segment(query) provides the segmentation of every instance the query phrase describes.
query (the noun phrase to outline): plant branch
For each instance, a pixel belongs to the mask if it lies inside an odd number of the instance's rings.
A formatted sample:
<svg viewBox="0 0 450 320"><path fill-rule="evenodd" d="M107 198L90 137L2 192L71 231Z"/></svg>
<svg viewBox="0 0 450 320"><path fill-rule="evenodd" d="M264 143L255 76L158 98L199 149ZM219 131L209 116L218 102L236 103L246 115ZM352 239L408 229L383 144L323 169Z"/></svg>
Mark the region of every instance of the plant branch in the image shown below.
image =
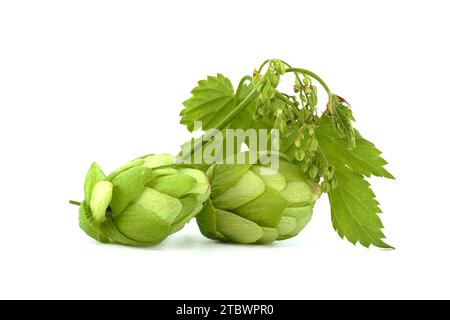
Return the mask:
<svg viewBox="0 0 450 320"><path fill-rule="evenodd" d="M80 206L82 204L80 202L72 200L70 200L69 203L76 206Z"/></svg>
<svg viewBox="0 0 450 320"><path fill-rule="evenodd" d="M316 74L308 70L300 68L289 68L285 70L288 72L300 73L305 74L310 76L316 80L320 83L327 93L329 95L333 93L331 91L325 82Z"/></svg>
<svg viewBox="0 0 450 320"><path fill-rule="evenodd" d="M245 82L246 81L252 81L252 77L248 75L246 76L241 79L237 89L236 92L235 96L238 98L239 98L241 90L242 90L243 85Z"/></svg>

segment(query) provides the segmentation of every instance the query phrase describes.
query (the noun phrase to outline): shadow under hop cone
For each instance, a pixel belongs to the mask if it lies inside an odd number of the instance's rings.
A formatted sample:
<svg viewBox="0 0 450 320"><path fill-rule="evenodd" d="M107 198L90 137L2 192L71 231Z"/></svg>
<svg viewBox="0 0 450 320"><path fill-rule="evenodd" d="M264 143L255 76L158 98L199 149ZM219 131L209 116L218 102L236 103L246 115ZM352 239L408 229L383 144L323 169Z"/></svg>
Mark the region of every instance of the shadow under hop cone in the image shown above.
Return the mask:
<svg viewBox="0 0 450 320"><path fill-rule="evenodd" d="M307 225L311 218L315 201L320 197L321 193L319 185L308 179L298 167L281 159L278 171L263 166L259 164L220 164L214 165L208 170L207 174L211 183L211 196L204 208L196 217L197 222L202 234L211 239L246 244L258 243L265 244L294 237Z"/></svg>
<svg viewBox="0 0 450 320"><path fill-rule="evenodd" d="M106 176L97 164L92 165L86 177L84 189L85 199L80 205L79 218L80 227L91 237L103 243L111 242L135 246L147 246L159 243L172 234L182 229L184 225L200 211L210 194L210 186L206 175L201 171L176 165L174 156L165 154L148 156L134 161Z"/></svg>

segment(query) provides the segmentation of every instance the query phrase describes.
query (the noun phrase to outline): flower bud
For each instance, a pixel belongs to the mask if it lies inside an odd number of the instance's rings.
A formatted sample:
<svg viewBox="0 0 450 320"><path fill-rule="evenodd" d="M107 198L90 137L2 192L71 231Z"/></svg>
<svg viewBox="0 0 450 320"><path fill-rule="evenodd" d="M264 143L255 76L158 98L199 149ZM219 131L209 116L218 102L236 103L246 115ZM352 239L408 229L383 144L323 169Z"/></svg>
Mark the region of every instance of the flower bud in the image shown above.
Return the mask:
<svg viewBox="0 0 450 320"><path fill-rule="evenodd" d="M295 156L296 160L301 161L303 161L305 157L305 155L306 155L304 150L300 149L298 149L297 151L296 149Z"/></svg>
<svg viewBox="0 0 450 320"><path fill-rule="evenodd" d="M330 184L328 182L324 181L323 181L320 186L322 191L323 192L328 193L332 189Z"/></svg>

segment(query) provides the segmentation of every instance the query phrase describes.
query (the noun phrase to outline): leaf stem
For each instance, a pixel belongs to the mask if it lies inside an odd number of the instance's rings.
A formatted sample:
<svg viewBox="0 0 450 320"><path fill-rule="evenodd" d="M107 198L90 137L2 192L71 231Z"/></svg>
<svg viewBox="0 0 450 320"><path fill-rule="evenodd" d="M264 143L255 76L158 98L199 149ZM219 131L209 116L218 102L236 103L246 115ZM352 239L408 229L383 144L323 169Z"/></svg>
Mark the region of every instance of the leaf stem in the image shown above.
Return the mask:
<svg viewBox="0 0 450 320"><path fill-rule="evenodd" d="M252 77L248 75L246 76L245 76L241 79L237 89L236 92L235 96L238 98L239 98L241 90L242 90L243 85L245 81L252 81Z"/></svg>
<svg viewBox="0 0 450 320"><path fill-rule="evenodd" d="M69 203L76 206L80 206L82 204L80 202L72 200L70 200Z"/></svg>
<svg viewBox="0 0 450 320"><path fill-rule="evenodd" d="M264 68L265 65L271 61L271 59L267 59L269 60L265 60L261 65L258 70L258 73L261 73L263 68Z"/></svg>

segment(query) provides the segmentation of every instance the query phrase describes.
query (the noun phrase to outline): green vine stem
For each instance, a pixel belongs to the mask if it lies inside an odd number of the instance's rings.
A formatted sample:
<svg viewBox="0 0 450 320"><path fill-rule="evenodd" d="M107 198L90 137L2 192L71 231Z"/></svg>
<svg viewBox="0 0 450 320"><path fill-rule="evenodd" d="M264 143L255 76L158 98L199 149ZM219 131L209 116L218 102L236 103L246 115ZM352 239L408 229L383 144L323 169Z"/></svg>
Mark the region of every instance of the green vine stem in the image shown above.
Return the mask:
<svg viewBox="0 0 450 320"><path fill-rule="evenodd" d="M327 93L329 95L333 94L325 82L316 74L308 70L300 68L289 68L285 70L287 71L285 72L291 72L304 74L308 75L313 78L320 83Z"/></svg>
<svg viewBox="0 0 450 320"><path fill-rule="evenodd" d="M245 76L241 79L235 94L236 97L239 97L243 86L245 82L246 81L250 81L250 82L252 81L252 77L248 75L246 76Z"/></svg>
<svg viewBox="0 0 450 320"><path fill-rule="evenodd" d="M70 200L69 203L76 206L80 206L82 204L80 202L72 200Z"/></svg>
<svg viewBox="0 0 450 320"><path fill-rule="evenodd" d="M263 67L271 61L273 60L271 59L267 59L269 60L265 60L258 69L258 73L261 73L263 68L265 68ZM280 60L277 60L283 63L288 66L286 63Z"/></svg>

